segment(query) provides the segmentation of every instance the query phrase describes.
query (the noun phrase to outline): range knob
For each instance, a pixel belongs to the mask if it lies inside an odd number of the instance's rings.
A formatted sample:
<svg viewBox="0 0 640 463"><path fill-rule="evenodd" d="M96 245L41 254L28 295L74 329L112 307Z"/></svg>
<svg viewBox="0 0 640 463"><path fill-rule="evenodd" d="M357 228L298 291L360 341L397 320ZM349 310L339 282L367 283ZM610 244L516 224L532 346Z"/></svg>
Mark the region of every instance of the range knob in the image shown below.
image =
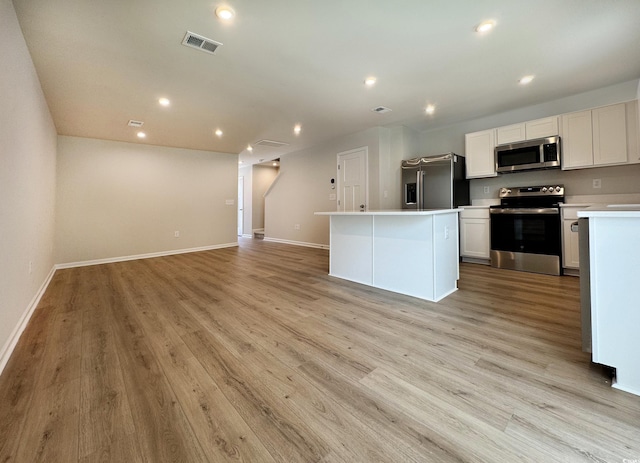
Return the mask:
<svg viewBox="0 0 640 463"><path fill-rule="evenodd" d="M547 192L547 187L543 187L542 190L543 193Z"/></svg>
<svg viewBox="0 0 640 463"><path fill-rule="evenodd" d="M507 193L507 189L506 188L502 188L500 191L501 194L505 194Z"/></svg>
<svg viewBox="0 0 640 463"><path fill-rule="evenodd" d="M555 189L556 192L560 192L562 188L560 186L556 186Z"/></svg>

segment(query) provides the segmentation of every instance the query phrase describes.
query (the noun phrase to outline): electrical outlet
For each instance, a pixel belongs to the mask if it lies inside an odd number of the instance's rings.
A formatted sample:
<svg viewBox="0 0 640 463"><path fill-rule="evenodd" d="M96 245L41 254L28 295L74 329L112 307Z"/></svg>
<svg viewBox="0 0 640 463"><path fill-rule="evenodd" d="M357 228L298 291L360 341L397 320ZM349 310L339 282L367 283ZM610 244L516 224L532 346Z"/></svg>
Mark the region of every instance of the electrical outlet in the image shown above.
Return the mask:
<svg viewBox="0 0 640 463"><path fill-rule="evenodd" d="M180 232L178 231L174 231L174 237L177 238L180 236Z"/></svg>
<svg viewBox="0 0 640 463"><path fill-rule="evenodd" d="M226 199L225 201L225 205L229 205L230 206L234 205L234 200L232 199Z"/></svg>
<svg viewBox="0 0 640 463"><path fill-rule="evenodd" d="M300 230L300 224L295 224L294 227L295 230Z"/></svg>
<svg viewBox="0 0 640 463"><path fill-rule="evenodd" d="M334 201L335 201L337 196L335 195L337 194L330 194L329 196L329 200Z"/></svg>
<svg viewBox="0 0 640 463"><path fill-rule="evenodd" d="M449 238L449 228L450 227L446 226L444 228L444 238L448 240Z"/></svg>
<svg viewBox="0 0 640 463"><path fill-rule="evenodd" d="M601 179L593 179L592 185L594 189L600 189L601 187Z"/></svg>
<svg viewBox="0 0 640 463"><path fill-rule="evenodd" d="M32 274L32 269L33 263L30 259L29 264L29 274Z"/></svg>
<svg viewBox="0 0 640 463"><path fill-rule="evenodd" d="M490 191L488 186L484 186L483 189L484 194L489 194Z"/></svg>

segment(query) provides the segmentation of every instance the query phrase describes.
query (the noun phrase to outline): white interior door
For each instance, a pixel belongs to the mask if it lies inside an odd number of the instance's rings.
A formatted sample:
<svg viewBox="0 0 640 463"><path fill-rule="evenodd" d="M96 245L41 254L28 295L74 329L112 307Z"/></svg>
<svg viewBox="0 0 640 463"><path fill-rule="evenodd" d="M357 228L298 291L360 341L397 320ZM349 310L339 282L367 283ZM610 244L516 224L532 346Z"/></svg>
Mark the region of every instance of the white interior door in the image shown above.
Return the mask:
<svg viewBox="0 0 640 463"><path fill-rule="evenodd" d="M243 223L244 193L244 177L240 176L238 179L238 198L237 205L238 209L237 214L237 222L238 220L237 229L238 227L237 236L243 236Z"/></svg>
<svg viewBox="0 0 640 463"><path fill-rule="evenodd" d="M337 156L338 163L337 167L338 171L338 198L337 211L363 211L367 209L368 199L367 165L368 157L368 147L360 148L340 153Z"/></svg>

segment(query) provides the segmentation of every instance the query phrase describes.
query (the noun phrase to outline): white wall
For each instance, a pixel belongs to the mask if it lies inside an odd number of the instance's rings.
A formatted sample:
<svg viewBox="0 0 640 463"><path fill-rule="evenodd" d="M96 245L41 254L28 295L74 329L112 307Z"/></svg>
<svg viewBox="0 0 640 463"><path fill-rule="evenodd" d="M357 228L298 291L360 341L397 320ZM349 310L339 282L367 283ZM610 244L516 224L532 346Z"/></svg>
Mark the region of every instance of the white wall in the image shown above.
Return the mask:
<svg viewBox="0 0 640 463"><path fill-rule="evenodd" d="M310 148L281 156L280 175L265 198L265 237L281 240L301 243L329 245L329 223L327 217L319 217L312 215L318 211L336 211L336 200L329 200L329 195L338 191L331 189L330 178L336 178L337 153L361 147L368 146L369 180L369 209L380 209L380 140L389 129L373 128ZM294 228L295 224L301 225L299 231Z"/></svg>
<svg viewBox="0 0 640 463"><path fill-rule="evenodd" d="M42 285L48 280L53 268L54 205L55 193L56 131L17 20L12 2L8 0L0 0L0 100L0 349L0 372L4 366L17 340Z"/></svg>
<svg viewBox="0 0 640 463"><path fill-rule="evenodd" d="M477 131L549 116L561 114L636 99L640 91L640 81L634 80L557 100L473 120L467 121L437 130L421 132L420 144L425 154L437 154L447 151L465 154L464 137L465 133ZM552 170L505 174L497 177L485 179L475 179L470 182L472 200L497 198L499 187L543 184L548 182L564 184L568 196L626 193L640 193L640 165L631 166L584 169L569 171ZM592 189L592 178L602 178L602 189ZM489 187L489 193L484 193L484 186Z"/></svg>
<svg viewBox="0 0 640 463"><path fill-rule="evenodd" d="M279 172L279 168L271 166L259 165L253 165L252 186L252 229L255 230L264 228L264 221L265 199L264 195L272 184Z"/></svg>
<svg viewBox="0 0 640 463"><path fill-rule="evenodd" d="M55 247L56 263L72 263L232 244L237 242L237 184L238 172L237 155L72 137L61 136L58 140L57 197ZM179 239L174 237L174 231L180 231ZM225 200L232 200L232 204L226 205Z"/></svg>

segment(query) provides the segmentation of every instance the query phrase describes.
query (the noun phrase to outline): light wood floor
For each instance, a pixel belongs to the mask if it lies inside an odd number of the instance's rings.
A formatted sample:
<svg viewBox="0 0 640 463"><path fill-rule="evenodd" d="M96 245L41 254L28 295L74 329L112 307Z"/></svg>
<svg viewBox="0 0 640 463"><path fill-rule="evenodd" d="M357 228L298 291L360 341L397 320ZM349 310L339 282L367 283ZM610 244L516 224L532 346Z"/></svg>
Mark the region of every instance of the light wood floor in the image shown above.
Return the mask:
<svg viewBox="0 0 640 463"><path fill-rule="evenodd" d="M439 303L426 302L328 277L328 251L243 239L241 247L58 271L0 378L0 462L174 462L515 462L607 462L640 461L640 398L611 388L607 376L580 351L578 278L550 277L463 263L458 291Z"/></svg>

